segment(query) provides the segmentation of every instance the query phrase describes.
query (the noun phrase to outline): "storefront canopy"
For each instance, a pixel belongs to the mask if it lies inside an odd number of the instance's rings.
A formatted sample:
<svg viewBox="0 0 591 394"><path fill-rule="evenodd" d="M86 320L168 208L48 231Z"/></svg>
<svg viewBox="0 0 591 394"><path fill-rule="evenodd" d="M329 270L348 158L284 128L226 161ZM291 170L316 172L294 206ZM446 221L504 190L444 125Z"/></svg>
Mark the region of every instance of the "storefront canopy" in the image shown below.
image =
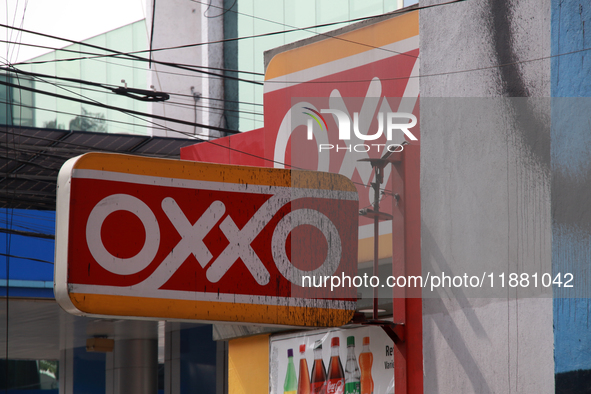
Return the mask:
<svg viewBox="0 0 591 394"><path fill-rule="evenodd" d="M65 161L73 157L92 151L131 154L152 157L176 159L180 158L180 149L185 146L194 145L197 141L192 139L143 136L127 134L116 134L63 130L0 126L0 208L11 208L49 210L55 210L56 194L56 183L58 172Z"/></svg>

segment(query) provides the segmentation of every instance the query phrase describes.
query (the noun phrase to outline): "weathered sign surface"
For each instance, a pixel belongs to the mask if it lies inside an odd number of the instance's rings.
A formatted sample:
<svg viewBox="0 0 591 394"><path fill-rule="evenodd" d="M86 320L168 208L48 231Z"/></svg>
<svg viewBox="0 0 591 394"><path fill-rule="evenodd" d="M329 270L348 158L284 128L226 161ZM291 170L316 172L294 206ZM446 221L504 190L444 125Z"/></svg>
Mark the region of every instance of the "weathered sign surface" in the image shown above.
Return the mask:
<svg viewBox="0 0 591 394"><path fill-rule="evenodd" d="M117 316L135 318L223 321L310 326L338 326L349 322L355 308L356 288L302 287L302 276L356 275L358 198L352 182L339 174L155 159L112 154L90 153L70 160L63 166L58 179L55 292L59 304L69 312L80 315Z"/></svg>

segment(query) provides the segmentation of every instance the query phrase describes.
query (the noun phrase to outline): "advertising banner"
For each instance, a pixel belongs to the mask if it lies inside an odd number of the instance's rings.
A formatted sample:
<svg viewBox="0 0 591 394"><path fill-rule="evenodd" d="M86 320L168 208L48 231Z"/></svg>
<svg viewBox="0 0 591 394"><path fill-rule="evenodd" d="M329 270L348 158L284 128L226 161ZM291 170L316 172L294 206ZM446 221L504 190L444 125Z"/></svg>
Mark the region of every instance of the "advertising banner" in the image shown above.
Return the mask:
<svg viewBox="0 0 591 394"><path fill-rule="evenodd" d="M68 160L60 172L58 183L55 292L57 300L64 309L74 314L165 319L243 322L303 326L338 326L350 322L356 303L355 288L302 287L303 278L356 274L357 193L349 180L337 174L155 159L122 155L91 153Z"/></svg>
<svg viewBox="0 0 591 394"><path fill-rule="evenodd" d="M299 392L314 394L389 394L394 393L394 377L393 342L379 327L359 327L347 329L317 330L292 334L272 336L270 340L270 394L295 394Z"/></svg>
<svg viewBox="0 0 591 394"><path fill-rule="evenodd" d="M371 183L375 181L375 175L366 159L378 159L389 152L401 152L404 148L401 144L420 145L419 84L419 59L418 13L408 13L337 35L339 39L325 39L279 53L271 59L265 73L264 98L265 157L273 160L272 165L278 168L296 168L338 173L352 180L358 190L360 208L371 206L374 199ZM373 257L373 220L362 216L359 221L359 262L370 261ZM393 167L386 165L379 209L391 215L393 202L393 187L390 176ZM383 220L379 226L380 241L379 258L392 257L392 220Z"/></svg>

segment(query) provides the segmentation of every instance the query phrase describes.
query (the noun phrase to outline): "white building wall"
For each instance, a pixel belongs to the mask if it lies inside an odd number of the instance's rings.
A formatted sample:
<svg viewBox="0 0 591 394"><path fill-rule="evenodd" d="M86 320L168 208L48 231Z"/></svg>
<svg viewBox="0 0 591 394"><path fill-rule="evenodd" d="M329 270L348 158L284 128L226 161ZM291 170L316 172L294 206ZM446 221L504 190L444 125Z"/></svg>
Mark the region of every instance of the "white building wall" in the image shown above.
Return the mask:
<svg viewBox="0 0 591 394"><path fill-rule="evenodd" d="M223 79L209 74L158 64L152 63L148 85L153 85L156 90L171 94L171 98L165 103L151 103L151 113L195 123L224 127L222 111L214 108L223 108ZM156 1L152 46L153 49L203 43L223 39L223 18L220 14L223 0L213 0L211 4L181 0ZM159 51L153 52L152 58L156 61L179 64L216 74L224 74L221 70L212 69L207 67L223 68L223 43L213 45L199 45L181 49ZM210 129L158 120L152 128L152 135L159 136L181 137L195 135L202 138L210 138ZM146 25L150 33L152 28L153 0L148 0ZM212 132L216 137L219 132Z"/></svg>

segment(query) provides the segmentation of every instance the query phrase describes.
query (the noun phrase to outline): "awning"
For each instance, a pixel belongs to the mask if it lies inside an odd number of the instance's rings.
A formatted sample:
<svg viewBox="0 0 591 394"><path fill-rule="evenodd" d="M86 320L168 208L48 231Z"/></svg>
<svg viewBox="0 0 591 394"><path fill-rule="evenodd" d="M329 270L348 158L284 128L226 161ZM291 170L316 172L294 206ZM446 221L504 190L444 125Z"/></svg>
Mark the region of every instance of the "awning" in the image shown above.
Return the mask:
<svg viewBox="0 0 591 394"><path fill-rule="evenodd" d="M88 152L95 151L138 155L142 156L175 159L180 159L180 148L200 142L193 139L158 137L124 134L116 134L48 129L19 127L0 126L0 207L9 208L55 210L56 196L56 182L58 173L64 162L71 158Z"/></svg>

